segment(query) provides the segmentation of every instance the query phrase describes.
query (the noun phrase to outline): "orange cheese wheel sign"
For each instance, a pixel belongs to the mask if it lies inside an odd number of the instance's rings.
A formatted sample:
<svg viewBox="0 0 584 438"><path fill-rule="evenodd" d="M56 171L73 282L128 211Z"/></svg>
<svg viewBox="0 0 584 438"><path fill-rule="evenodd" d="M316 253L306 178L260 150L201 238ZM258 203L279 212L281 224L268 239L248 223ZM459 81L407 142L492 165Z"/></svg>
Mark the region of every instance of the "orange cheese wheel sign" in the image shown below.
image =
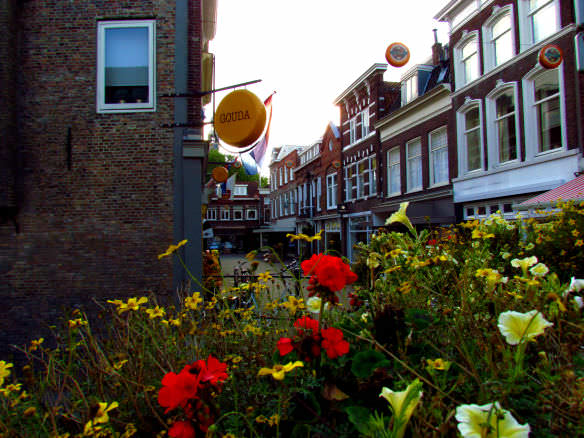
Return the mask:
<svg viewBox="0 0 584 438"><path fill-rule="evenodd" d="M397 67L401 67L405 65L409 61L410 57L410 52L408 48L402 43L398 42L394 42L387 47L385 54L386 59L391 66Z"/></svg>
<svg viewBox="0 0 584 438"><path fill-rule="evenodd" d="M259 98L254 94L247 90L243 89L234 91L224 97L218 106L214 118L214 126L216 133L221 140L230 145L241 148L250 145L256 141L263 132L266 120L266 111L265 107Z"/></svg>
<svg viewBox="0 0 584 438"><path fill-rule="evenodd" d="M212 170L212 176L215 181L219 183L222 183L226 181L228 177L228 171L225 167L220 166L216 167Z"/></svg>
<svg viewBox="0 0 584 438"><path fill-rule="evenodd" d="M558 67L561 63L563 59L563 53L560 47L556 45L552 44L548 44L541 49L539 53L538 58L539 62L544 68L551 69Z"/></svg>

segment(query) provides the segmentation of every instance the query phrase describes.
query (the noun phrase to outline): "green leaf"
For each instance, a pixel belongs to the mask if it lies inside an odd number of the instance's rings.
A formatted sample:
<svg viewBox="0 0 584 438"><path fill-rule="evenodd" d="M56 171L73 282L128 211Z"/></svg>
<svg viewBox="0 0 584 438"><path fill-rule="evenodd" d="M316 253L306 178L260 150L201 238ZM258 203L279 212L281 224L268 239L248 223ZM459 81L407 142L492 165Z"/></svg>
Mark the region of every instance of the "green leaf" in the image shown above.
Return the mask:
<svg viewBox="0 0 584 438"><path fill-rule="evenodd" d="M353 357L351 370L356 377L365 379L371 376L376 368L387 367L392 364L386 359L384 355L377 351L371 349L360 352Z"/></svg>
<svg viewBox="0 0 584 438"><path fill-rule="evenodd" d="M372 431L371 428L371 415L368 409L360 406L351 406L344 409L347 414L348 414L348 418L355 427L359 433L364 434L362 435L370 436Z"/></svg>

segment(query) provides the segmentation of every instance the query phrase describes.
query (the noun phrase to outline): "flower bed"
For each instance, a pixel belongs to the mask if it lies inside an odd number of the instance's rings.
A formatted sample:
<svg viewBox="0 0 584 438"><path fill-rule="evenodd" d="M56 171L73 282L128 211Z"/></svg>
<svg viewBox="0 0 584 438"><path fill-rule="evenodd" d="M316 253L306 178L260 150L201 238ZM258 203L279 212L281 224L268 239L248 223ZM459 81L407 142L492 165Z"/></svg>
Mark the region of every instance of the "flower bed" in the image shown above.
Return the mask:
<svg viewBox="0 0 584 438"><path fill-rule="evenodd" d="M260 273L258 282L212 294L207 288L181 298L176 306L159 307L152 296L103 302L110 334L96 337L86 316L78 311L69 314L55 330L58 348L50 348L39 338L22 348L31 362L19 373L10 362L0 361L0 437L56 437L99 436L241 437L246 436L325 437L527 437L584 436L584 323L583 319L584 259L584 205L565 204L542 220L508 221L498 215L440 230L417 230L408 222L406 204L387 222L404 224L404 232L376 233L368 245L358 244L359 259L351 268L343 259L319 253L301 263L304 276L310 277L305 297L290 296L268 272ZM258 308L233 308L233 295L256 294ZM160 257L174 257L184 242L172 246ZM344 287L352 284L351 296L346 299ZM320 235L291 238L319 239Z"/></svg>

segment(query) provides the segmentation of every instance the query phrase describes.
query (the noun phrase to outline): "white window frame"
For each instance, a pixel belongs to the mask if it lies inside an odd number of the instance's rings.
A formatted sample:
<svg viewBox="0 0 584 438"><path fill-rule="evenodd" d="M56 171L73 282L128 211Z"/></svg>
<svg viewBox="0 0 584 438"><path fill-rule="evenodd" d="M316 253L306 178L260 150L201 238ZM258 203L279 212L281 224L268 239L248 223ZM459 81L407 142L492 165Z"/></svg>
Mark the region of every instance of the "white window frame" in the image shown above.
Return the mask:
<svg viewBox="0 0 584 438"><path fill-rule="evenodd" d="M555 31L550 34L545 36L541 39L536 41L533 32L531 17L534 15L530 11L530 0L518 0L519 29L520 31L520 52L524 51L537 44L548 39L561 29L561 19L560 0L549 0L544 6L537 9L536 13L552 3L555 12L555 17L556 21L555 26Z"/></svg>
<svg viewBox="0 0 584 438"><path fill-rule="evenodd" d="M567 147L567 133L565 103L565 87L563 66L564 62L557 69L547 70L538 64L522 79L523 97L523 108L526 151L526 160L532 159L538 156L546 155L566 151ZM559 98L561 131L561 147L547 151L539 152L539 133L537 127L537 119L536 115L534 94L535 88L534 84L536 76L551 71L557 71L558 75Z"/></svg>
<svg viewBox="0 0 584 438"><path fill-rule="evenodd" d="M494 8L491 17L484 23L482 28L483 38L483 57L485 73L494 69L512 59L516 52L515 27L515 23L512 4L499 8ZM503 35L510 34L511 38L511 56L507 59L503 60L500 64L497 64L496 55L496 47L493 35L493 27L503 19L509 19L510 26L508 31L495 37L499 41Z"/></svg>
<svg viewBox="0 0 584 438"><path fill-rule="evenodd" d="M337 184L338 174L336 173L331 173L326 176L327 192L327 209L333 209L337 207L337 198L338 182Z"/></svg>
<svg viewBox="0 0 584 438"><path fill-rule="evenodd" d="M243 210L243 208L241 207L234 207L232 211L232 216L234 221L242 221L244 217Z"/></svg>
<svg viewBox="0 0 584 438"><path fill-rule="evenodd" d="M232 193L232 195L239 196L247 196L248 192L248 186L246 185L234 185Z"/></svg>
<svg viewBox="0 0 584 438"><path fill-rule="evenodd" d="M209 220L217 220L217 209L215 208L211 208L207 210L206 215L206 219Z"/></svg>
<svg viewBox="0 0 584 438"><path fill-rule="evenodd" d="M349 137L350 135L349 143L351 144L355 143L357 139L356 136L356 119L354 116L349 122Z"/></svg>
<svg viewBox="0 0 584 438"><path fill-rule="evenodd" d="M486 108L486 128L488 151L488 158L489 168L494 168L498 166L520 161L520 133L518 105L519 99L518 88L516 83L509 83L505 84L501 83L486 96L485 104ZM516 144L515 159L500 162L500 148L498 132L498 121L496 113L496 100L504 93L511 90L514 100L514 105L515 109L513 114L504 116L504 118L513 117L515 130Z"/></svg>
<svg viewBox="0 0 584 438"><path fill-rule="evenodd" d="M247 209L246 212L246 220L257 220L257 209Z"/></svg>
<svg viewBox="0 0 584 438"><path fill-rule="evenodd" d="M370 121L369 108L365 108L361 113L361 118L362 122L361 127L361 138L363 138L367 136L370 132Z"/></svg>
<svg viewBox="0 0 584 438"><path fill-rule="evenodd" d="M472 82L480 77L480 58L481 54L480 52L478 31L468 32L465 36L464 35L454 48L454 62L455 84L457 90ZM473 78L467 78L466 75L464 65L464 61L462 53L465 47L471 43L475 44L476 50L476 65L477 77Z"/></svg>
<svg viewBox="0 0 584 438"><path fill-rule="evenodd" d="M406 179L407 191L410 192L421 190L423 187L423 173L422 150L422 144L421 137L419 137L406 142ZM420 180L418 185L413 186L410 176L411 161L416 160L416 162L419 158L419 168ZM419 154L411 157L409 155L410 147L419 144Z"/></svg>
<svg viewBox="0 0 584 438"><path fill-rule="evenodd" d="M481 100L473 100L469 99L464 105L459 108L456 114L457 122L457 139L459 163L459 176L472 173L482 172L484 169L484 165L485 161L484 152L483 136L484 122L482 104ZM475 108L476 106L479 111L479 138L480 160L480 165L478 169L468 170L467 167L467 156L466 133L466 121L465 119L466 113Z"/></svg>
<svg viewBox="0 0 584 438"><path fill-rule="evenodd" d="M415 73L402 81L401 92L402 106L406 105L418 97L419 93L418 86L418 82L417 68Z"/></svg>
<svg viewBox="0 0 584 438"><path fill-rule="evenodd" d="M429 168L429 183L430 187L433 187L448 184L449 180L449 172L448 149L448 134L446 126L442 126L428 134L428 146ZM434 157L437 152L443 152L446 151L446 180L436 180L436 176L434 172L434 167L435 159ZM436 148L434 148L433 140L434 136L440 135L444 134L445 140L444 144Z"/></svg>
<svg viewBox="0 0 584 438"><path fill-rule="evenodd" d="M294 169L292 168L290 168L290 181L292 182L294 179Z"/></svg>
<svg viewBox="0 0 584 438"><path fill-rule="evenodd" d="M399 146L391 149L387 151L387 197L395 196L401 194L401 149ZM397 190L392 190L391 181L394 174L397 174L398 178L398 185ZM392 161L392 155L396 156L397 152L397 161Z"/></svg>
<svg viewBox="0 0 584 438"><path fill-rule="evenodd" d="M322 185L321 177L320 176L317 178L316 187L316 203L317 211L321 211L322 210L321 205Z"/></svg>
<svg viewBox="0 0 584 438"><path fill-rule="evenodd" d="M152 112L156 111L156 20L124 20L122 21L99 21L97 25L97 77L96 110L99 113L119 113L142 112ZM144 28L148 28L148 102L136 103L105 103L105 78L106 44L105 37L107 29L120 28Z"/></svg>
<svg viewBox="0 0 584 438"><path fill-rule="evenodd" d="M221 220L224 221L229 221L230 219L230 210L227 206L226 208L221 208Z"/></svg>
<svg viewBox="0 0 584 438"><path fill-rule="evenodd" d="M287 184L288 182L288 173L289 171L287 165L284 169L284 184Z"/></svg>
<svg viewBox="0 0 584 438"><path fill-rule="evenodd" d="M283 184L283 177L282 172L283 174L282 169L283 171L282 167L280 167L278 172L279 176L278 181L279 179L279 186L282 186Z"/></svg>

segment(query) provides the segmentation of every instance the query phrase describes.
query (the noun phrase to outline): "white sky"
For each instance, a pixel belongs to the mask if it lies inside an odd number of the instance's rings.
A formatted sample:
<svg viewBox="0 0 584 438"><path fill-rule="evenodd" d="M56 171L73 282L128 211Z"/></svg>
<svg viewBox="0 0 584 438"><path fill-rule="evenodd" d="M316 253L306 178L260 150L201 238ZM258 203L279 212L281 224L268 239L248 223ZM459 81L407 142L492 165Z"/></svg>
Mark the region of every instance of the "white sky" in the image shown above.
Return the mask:
<svg viewBox="0 0 584 438"><path fill-rule="evenodd" d="M437 28L439 41L444 44L448 42L448 24L436 22L433 18L449 1L447 0L218 0L216 36L210 44L210 51L216 55L215 84L217 88L257 79L263 81L246 87L264 101L273 90L277 92L273 99L273 115L270 136L270 146L293 144L303 145L312 143L322 136L329 121L339 124L339 109L332 102L374 63L385 63L385 49L390 43L398 41L407 45L412 53L409 63L401 68L388 67L384 80L399 81L401 76L414 65L425 62L430 56L434 38L432 29ZM227 93L216 93L216 106ZM209 120L213 104L205 108Z"/></svg>

